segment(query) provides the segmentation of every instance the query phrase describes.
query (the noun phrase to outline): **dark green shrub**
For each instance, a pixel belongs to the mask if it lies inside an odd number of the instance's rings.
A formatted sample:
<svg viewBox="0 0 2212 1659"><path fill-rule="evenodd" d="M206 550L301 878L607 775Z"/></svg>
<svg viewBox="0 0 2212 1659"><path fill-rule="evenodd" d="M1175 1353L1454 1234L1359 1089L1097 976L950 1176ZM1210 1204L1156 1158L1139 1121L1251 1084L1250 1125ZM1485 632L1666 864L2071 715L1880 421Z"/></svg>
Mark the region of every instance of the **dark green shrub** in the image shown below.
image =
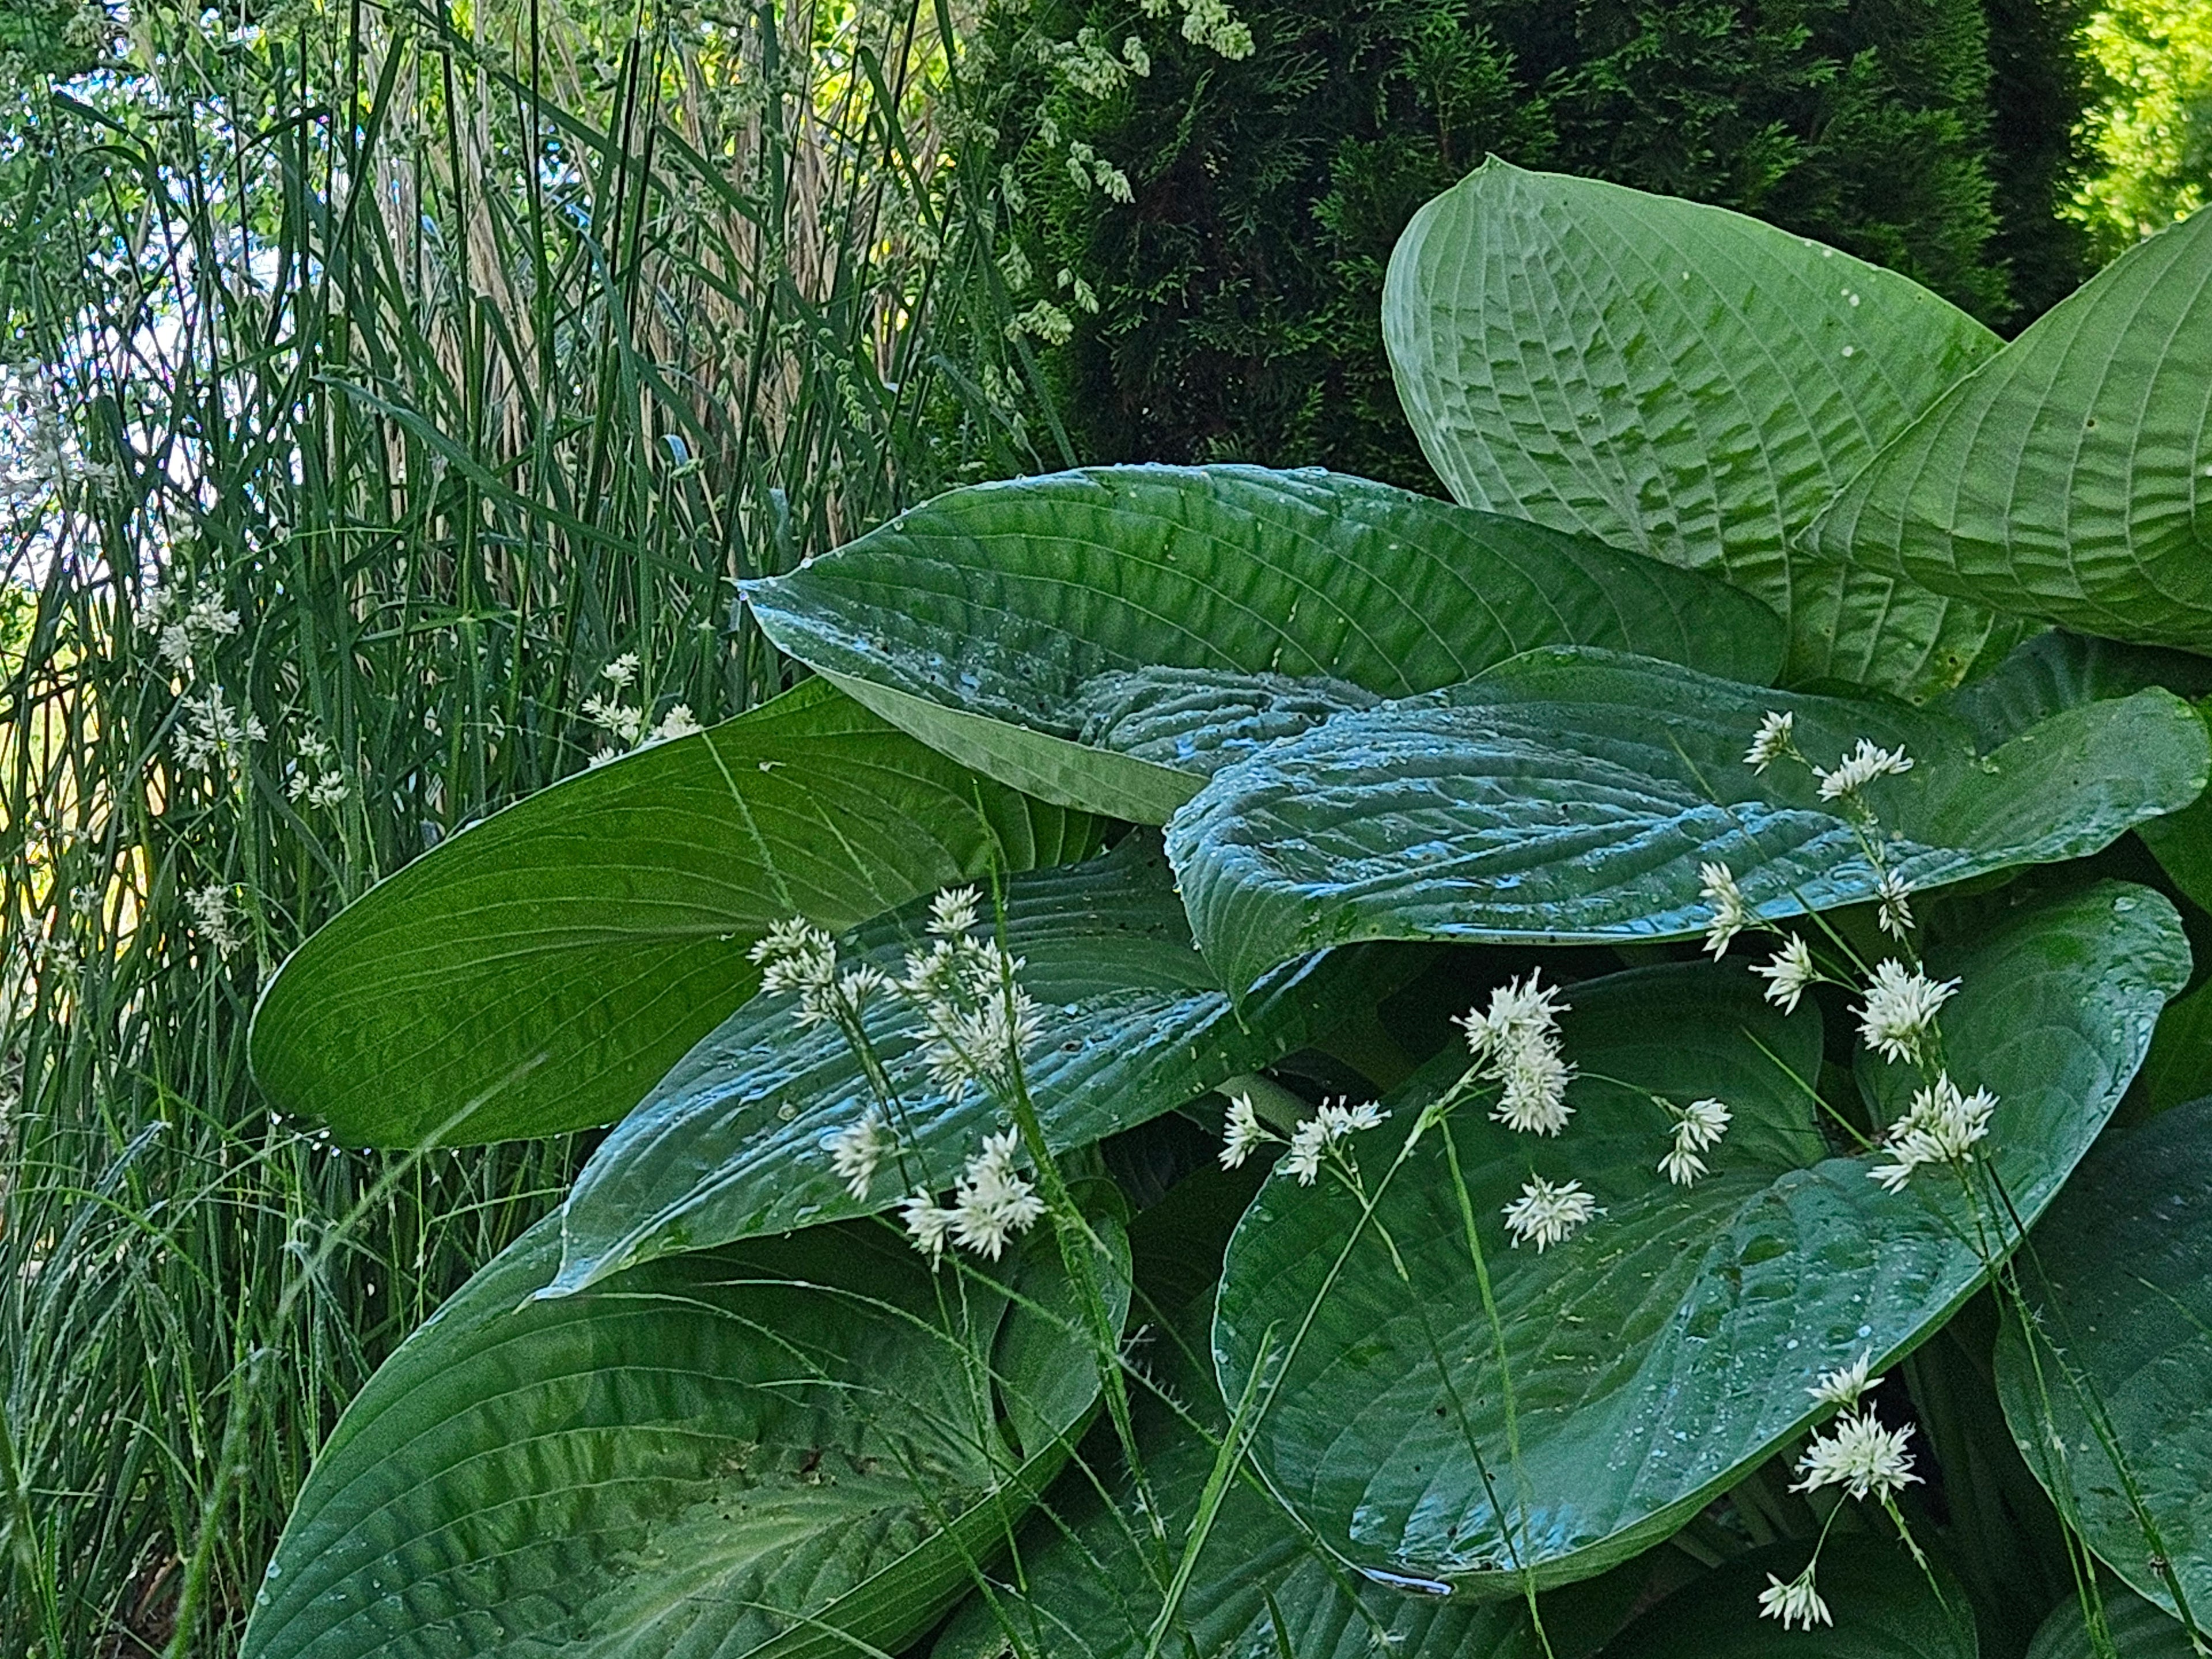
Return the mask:
<svg viewBox="0 0 2212 1659"><path fill-rule="evenodd" d="M1434 487L1390 388L1376 318L1388 252L1415 207L1492 152L1522 165L1582 173L1741 209L1906 273L1993 324L2014 309L1997 240L1990 147L1990 54L1980 0L1761 3L1758 0L1598 0L1572 8L1516 0L1425 0L1253 5L1242 13L1257 49L1232 60L1126 0L1002 0L984 29L1002 155L1015 165L1022 258L1074 327L1063 343L1041 336L1048 379L1082 459L1237 459L1326 465ZM1122 73L1110 89L1069 68L1068 42L1117 43L1140 40L1148 73ZM1135 199L1125 206L1067 164L1078 144L1126 174ZM2033 198L2036 180L2007 175L2009 187Z"/></svg>

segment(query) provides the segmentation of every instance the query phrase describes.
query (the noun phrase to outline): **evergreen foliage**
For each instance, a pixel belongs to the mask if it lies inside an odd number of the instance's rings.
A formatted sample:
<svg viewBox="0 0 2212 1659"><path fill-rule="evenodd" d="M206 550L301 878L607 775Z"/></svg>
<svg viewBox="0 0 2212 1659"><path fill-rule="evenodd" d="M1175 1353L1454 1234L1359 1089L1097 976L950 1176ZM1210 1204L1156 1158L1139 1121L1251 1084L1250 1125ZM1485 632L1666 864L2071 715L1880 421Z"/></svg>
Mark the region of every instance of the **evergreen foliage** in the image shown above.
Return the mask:
<svg viewBox="0 0 2212 1659"><path fill-rule="evenodd" d="M1065 342L1042 334L1048 371L1081 459L1313 463L1434 489L1391 390L1376 323L1382 276L1393 242L1416 206L1492 153L1524 166L1581 173L1742 210L1907 273L1993 324L2015 308L2000 242L1990 146L1990 50L1980 0L1594 1L1571 8L1526 0L1329 0L1255 4L1241 14L1255 45L1249 57L1230 58L1124 0L1002 0L984 28L1002 145L1031 210L1017 216L1024 266L1060 296ZM1085 76L1078 50L1134 38L1146 72ZM1067 162L1080 149L1127 175L1134 200L1124 206ZM2005 185L2047 219L2052 164Z"/></svg>

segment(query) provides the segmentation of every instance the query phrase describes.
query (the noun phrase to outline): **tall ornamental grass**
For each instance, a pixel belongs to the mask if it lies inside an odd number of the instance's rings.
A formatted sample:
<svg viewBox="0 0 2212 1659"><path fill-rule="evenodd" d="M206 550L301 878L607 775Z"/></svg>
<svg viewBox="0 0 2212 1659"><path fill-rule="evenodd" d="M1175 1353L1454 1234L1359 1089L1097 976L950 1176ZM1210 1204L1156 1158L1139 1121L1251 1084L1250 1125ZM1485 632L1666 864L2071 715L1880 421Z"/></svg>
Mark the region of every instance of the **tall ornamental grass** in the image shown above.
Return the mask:
<svg viewBox="0 0 2212 1659"><path fill-rule="evenodd" d="M145 6L91 73L14 94L1 167L0 300L7 325L0 988L0 1653L60 1656L226 1653L310 1457L347 1399L403 1335L553 1202L584 1149L574 1139L398 1158L367 1154L269 1112L248 1084L243 1036L258 987L289 949L352 896L468 822L592 760L741 710L781 686L779 659L733 605L733 579L786 571L962 471L1019 465L1028 452L938 342L994 337L990 252L947 145L960 110L941 9L808 0L721 23L645 27L534 4L453 13L356 3L235 17Z"/></svg>

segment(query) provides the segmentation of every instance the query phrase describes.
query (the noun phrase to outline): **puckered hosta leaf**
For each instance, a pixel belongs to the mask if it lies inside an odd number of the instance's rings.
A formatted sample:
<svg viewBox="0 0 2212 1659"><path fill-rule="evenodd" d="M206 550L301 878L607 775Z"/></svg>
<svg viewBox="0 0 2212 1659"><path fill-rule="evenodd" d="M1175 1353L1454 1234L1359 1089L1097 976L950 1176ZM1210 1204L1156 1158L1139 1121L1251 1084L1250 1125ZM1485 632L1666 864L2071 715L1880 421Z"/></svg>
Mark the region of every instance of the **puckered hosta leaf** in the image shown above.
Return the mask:
<svg viewBox="0 0 2212 1659"><path fill-rule="evenodd" d="M1096 842L1091 822L975 776L823 684L809 684L702 734L659 745L563 781L456 836L351 905L296 951L263 995L250 1039L256 1078L277 1105L326 1121L343 1143L396 1146L477 1142L559 1132L616 1119L760 983L746 950L772 922L795 913L841 930L949 882L1079 857Z"/></svg>
<svg viewBox="0 0 2212 1659"><path fill-rule="evenodd" d="M1569 943L1668 939L1701 932L1712 909L1699 890L1702 862L1729 864L1753 912L1771 919L1868 899L1876 882L1851 820L1802 766L1782 761L1755 775L1743 756L1765 711L1789 711L1803 753L1830 768L1862 738L1909 751L1913 769L1871 784L1891 866L1920 890L2002 867L2087 855L2135 824L2195 799L2207 776L2207 733L2190 706L2159 689L2063 710L1984 753L1967 724L1943 712L1877 701L1785 694L1716 680L1674 665L1588 652L1536 651L1445 693L1341 715L1218 772L1170 827L1167 842L1200 945L1230 985L1243 985L1279 962L1328 945L1372 939Z"/></svg>
<svg viewBox="0 0 2212 1659"><path fill-rule="evenodd" d="M1789 621L1788 684L1834 679L1918 697L1943 690L2022 636L2020 624L1883 574L1792 548L1828 498L1947 387L1998 349L1997 337L1943 300L1905 278L1729 211L1583 179L1523 171L1493 159L1417 213L1392 254L1382 323L1401 398L1430 461L1459 501L1591 536L1679 566L1714 571L1765 601Z"/></svg>
<svg viewBox="0 0 2212 1659"><path fill-rule="evenodd" d="M1162 823L1218 760L1297 728L1349 696L1396 696L1458 682L1517 652L1547 643L1592 644L1696 664L1710 672L1764 683L1779 665L1780 629L1770 612L1723 586L1522 520L1480 514L1359 478L1314 471L1127 465L967 488L940 497L787 576L747 585L747 601L772 641L951 757L1035 794L1121 817ZM1163 732L1162 702L1176 703L1180 726Z"/></svg>
<svg viewBox="0 0 2212 1659"><path fill-rule="evenodd" d="M795 1030L790 994L748 1001L667 1076L593 1153L567 1203L562 1289L574 1289L647 1257L884 1208L918 1182L942 1191L982 1137L1000 1126L997 1108L974 1089L953 1101L930 1081L918 1045L920 1018L887 996L876 999L868 1025L902 1100L905 1156L885 1158L866 1197L852 1199L821 1143L872 1109L875 1099L857 1060L834 1029ZM1006 946L1025 963L1021 981L1040 1004L1043 1036L1027 1057L1027 1081L1048 1138L1058 1151L1086 1145L1160 1114L1314 1041L1395 986L1406 968L1370 949L1334 953L1285 969L1235 1006L1196 951L1156 835L1139 830L1104 858L1013 878L1006 889ZM904 952L925 942L919 906L864 926L847 940L844 955L898 974Z"/></svg>
<svg viewBox="0 0 2212 1659"><path fill-rule="evenodd" d="M2134 1589L2173 1614L2185 1605L2198 1631L2212 1637L2212 1101L2202 1101L2164 1113L2090 1157L2034 1233L2035 1259L2021 1277L2042 1334L2033 1346L2014 1321L1998 1342L1996 1377L2008 1423L2025 1457L2089 1545Z"/></svg>
<svg viewBox="0 0 2212 1659"><path fill-rule="evenodd" d="M2107 1585L2101 1609L2114 1649L2125 1659L2198 1659L2197 1651L2183 1625L2154 1605L2124 1590L2115 1593ZM2098 1653L2077 1599L2069 1596L2052 1612L2036 1636L2027 1659L2095 1659Z"/></svg>
<svg viewBox="0 0 2212 1659"><path fill-rule="evenodd" d="M1773 1579L1793 1580L1813 1553L1810 1542L1782 1543L1757 1550L1688 1583L1646 1612L1605 1649L1606 1659L1978 1659L1979 1646L1972 1608L1961 1587L1943 1573L1940 1593L1897 1540L1838 1534L1821 1546L1817 1570L1817 1585L1833 1623L1784 1636L1774 1620L1762 1616L1758 1598Z"/></svg>
<svg viewBox="0 0 2212 1659"><path fill-rule="evenodd" d="M2212 212L2201 212L2131 249L1895 434L1823 514L1810 536L1823 553L1990 605L2123 639L2203 650L2212 647Z"/></svg>
<svg viewBox="0 0 2212 1659"><path fill-rule="evenodd" d="M1039 1321L1064 1332L1075 1316L1065 1294L1031 1295L1028 1270L1057 1258L1049 1227L1033 1232L1006 1265L1024 1304L989 1280L944 1269L942 1302L920 1256L872 1223L659 1261L579 1297L532 1301L558 1256L556 1229L542 1223L461 1291L372 1377L319 1456L258 1595L244 1647L248 1659L518 1659L556 1650L612 1659L690 1654L720 1659L820 1659L896 1647L927 1626L969 1583L972 1562L994 1553L1066 1452L1055 1440L1018 1466L993 1418L1011 1395L1065 1399L1062 1382L1093 1364L1081 1340L1007 1343L1013 1321ZM987 1396L994 1344L1030 1366ZM1125 1264L1100 1275L1112 1293L1126 1296Z"/></svg>
<svg viewBox="0 0 2212 1659"><path fill-rule="evenodd" d="M1897 1194L1869 1178L1873 1156L1829 1156L1804 1088L1820 1073L1820 1020L1809 1003L1784 1020L1741 969L1696 965L1627 974L1572 988L1565 1049L1582 1068L1575 1117L1556 1140L1516 1135L1485 1117L1480 1095L1392 1165L1395 1149L1451 1073L1432 1070L1389 1100L1393 1119L1352 1141L1376 1206L1372 1224L1340 1182L1300 1188L1278 1170L1242 1222L1228 1254L1213 1339L1224 1397L1239 1398L1258 1367L1267 1408L1253 1455L1276 1490L1354 1564L1492 1594L1510 1591L1516 1562L1553 1583L1589 1576L1659 1540L1799 1433L1816 1414L1807 1390L1821 1373L1869 1354L1878 1370L1912 1348L1972 1294L1986 1271L1960 1186L1948 1172L1924 1173ZM2099 1133L2139 1064L2160 1005L2188 976L2188 951L2172 907L2153 891L2110 882L2014 910L1962 948L1930 950L1932 972L1963 981L1943 1018L1948 1065L1960 1082L2000 1096L1985 1147L2021 1218L2033 1222ZM1499 1214L1533 1170L1553 1182L1577 1179L1604 1209L1580 1231L1544 1251L1510 1248ZM1647 1094L1723 1099L1736 1118L1694 1187L1670 1187L1654 1169L1668 1145L1668 1115ZM1470 1256L1469 1223L1480 1243L1503 1334L1504 1368ZM1516 1408L1517 1457L1502 1411L1509 1381Z"/></svg>
<svg viewBox="0 0 2212 1659"><path fill-rule="evenodd" d="M1229 1482L1158 1649L1147 1645L1168 1601L1167 1588L1202 1507L1226 1424L1201 1361L1172 1331L1158 1337L1154 1370L1164 1394L1189 1409L1181 1417L1156 1394L1141 1396L1138 1427L1147 1480L1165 1519L1166 1548L1152 1536L1126 1479L1107 1484L1110 1504L1094 1484L1070 1472L1017 1539L1019 1582L1008 1571L994 1575L990 1596L976 1596L959 1611L931 1650L931 1659L1000 1659L1009 1650L1059 1659L1140 1659L1149 1651L1216 1656L1291 1654L1306 1659L1539 1659L1544 1653L1522 1603L1411 1595L1363 1577L1316 1549L1248 1472ZM1549 1654L1565 1659L1594 1651L1626 1616L1637 1583L1611 1578L1541 1599ZM1205 1307L1183 1322L1204 1338Z"/></svg>

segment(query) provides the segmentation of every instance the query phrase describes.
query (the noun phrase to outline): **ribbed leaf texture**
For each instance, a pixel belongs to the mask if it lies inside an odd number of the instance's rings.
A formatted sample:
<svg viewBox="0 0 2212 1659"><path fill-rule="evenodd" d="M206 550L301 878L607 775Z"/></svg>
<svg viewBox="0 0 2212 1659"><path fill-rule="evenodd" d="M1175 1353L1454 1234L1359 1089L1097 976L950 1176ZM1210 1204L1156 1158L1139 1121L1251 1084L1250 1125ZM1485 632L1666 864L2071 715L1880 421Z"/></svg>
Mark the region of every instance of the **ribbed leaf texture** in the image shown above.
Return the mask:
<svg viewBox="0 0 2212 1659"><path fill-rule="evenodd" d="M1811 771L1787 760L1755 773L1744 755L1765 712L1790 713L1805 757L1830 769L1862 738L1908 753L1912 769L1869 784L1863 798L1879 816L1888 866L1919 890L2002 867L2087 855L2133 825L2194 800L2212 759L2203 725L2189 705L2160 689L2059 710L1993 748L1956 715L1884 701L1815 697L1732 684L1656 662L1556 649L1529 653L1451 691L1345 714L1219 771L1170 827L1167 842L1201 947L1232 987L1306 951L1366 939L1573 944L1680 938L1703 930L1714 908L1700 890L1703 863L1730 866L1752 911L1769 921L1870 898L1877 881L1849 803L1823 799Z"/></svg>
<svg viewBox="0 0 2212 1659"><path fill-rule="evenodd" d="M887 997L875 998L866 1024L900 1100L901 1158L884 1159L868 1193L855 1200L831 1166L823 1140L878 1105L858 1060L833 1028L794 1029L790 994L749 1001L670 1073L593 1153L564 1207L565 1255L557 1285L570 1290L652 1256L884 1209L919 1183L942 1192L982 1137L1000 1127L997 1106L972 1087L952 1097L927 1075L919 1017ZM1139 830L1103 858L1013 878L1005 890L1005 945L1024 962L1021 983L1041 1005L1044 1036L1026 1058L1026 1081L1048 1142L1064 1152L1175 1109L1235 1074L1255 1070L1322 1036L1401 983L1418 957L1395 948L1354 947L1286 969L1236 1007L1195 950L1156 835ZM861 927L841 953L896 975L906 951L921 944L925 917L912 908Z"/></svg>
<svg viewBox="0 0 2212 1659"><path fill-rule="evenodd" d="M2008 1325L1996 1350L1996 1379L2008 1422L2024 1456L2096 1553L2138 1593L2174 1614L2185 1602L2199 1632L2212 1637L2212 1099L2166 1112L2089 1158L2035 1233L2035 1260L2022 1282L2041 1330L2034 1349L2016 1321Z"/></svg>
<svg viewBox="0 0 2212 1659"><path fill-rule="evenodd" d="M1384 298L1383 327L1402 400L1429 459L1457 500L1723 575L1782 613L1790 626L1785 684L1835 680L1918 697L1945 689L2021 637L2022 625L1833 555L1814 557L1791 546L1829 498L1950 385L1997 350L1995 334L1910 280L1729 211L1583 179L1523 171L1493 159L1417 213L1392 256Z"/></svg>
<svg viewBox="0 0 2212 1659"><path fill-rule="evenodd" d="M2212 651L2212 212L2202 212L2136 246L1946 393L1881 450L1821 516L1810 538L1824 556L1907 578L1936 591L2122 640Z"/></svg>
<svg viewBox="0 0 2212 1659"><path fill-rule="evenodd" d="M871 1224L660 1261L580 1297L532 1301L558 1255L556 1229L542 1223L465 1287L369 1381L319 1455L258 1593L245 1641L246 1659L523 1659L554 1645L606 1658L817 1659L900 1646L950 1605L1066 1457L1066 1439L1094 1396L1096 1376L1049 1228L1036 1231L1000 1273L940 1286L896 1232ZM1025 1398L1052 1407L1058 1423L1016 1455L992 1416Z"/></svg>
<svg viewBox="0 0 2212 1659"><path fill-rule="evenodd" d="M1780 629L1770 612L1723 586L1523 520L1480 514L1364 480L1316 471L1139 466L1103 468L974 487L942 496L789 575L747 586L747 602L773 641L954 758L1039 796L1125 818L1161 823L1214 767L1362 696L1396 696L1456 683L1516 653L1544 644L1587 644L1633 651L1763 684L1779 668Z"/></svg>
<svg viewBox="0 0 2212 1659"><path fill-rule="evenodd" d="M1223 1398L1242 1399L1257 1373L1267 1410L1252 1454L1276 1491L1355 1565L1483 1593L1510 1593L1522 1569L1551 1583L1590 1576L1658 1541L1804 1429L1817 1413L1808 1390L1822 1372L1869 1355L1878 1370L1941 1325L1984 1279L1975 1218L1954 1175L1937 1169L1894 1194L1869 1177L1875 1158L1831 1153L1805 1085L1820 1073L1820 1019L1808 1003L1786 1019L1764 1004L1749 975L1694 964L1637 972L1572 988L1565 1051L1584 1072L1569 1096L1577 1112L1557 1139L1516 1134L1487 1117L1480 1092L1393 1164L1403 1138L1464 1058L1452 1055L1387 1101L1392 1120L1352 1140L1375 1211L1331 1177L1304 1188L1279 1168L1243 1220L1229 1250L1213 1334ZM1999 1096L1986 1152L2024 1224L2039 1214L2105 1125L2141 1060L2160 1005L2188 977L2189 953L2172 907L2150 890L2105 883L2012 911L1964 947L1930 950L1933 972L1963 981L1943 1018L1947 1062L1961 1085ZM1579 1231L1543 1251L1510 1247L1499 1213L1533 1171L1552 1181L1578 1180L1603 1209ZM1656 1171L1672 1120L1651 1097L1723 1099L1736 1119L1693 1187L1674 1187ZM1503 1363L1473 1255L1478 1245L1496 1298ZM1911 1068L1875 1079L1889 1121ZM1509 1382L1517 1413L1509 1437L1503 1406Z"/></svg>
<svg viewBox="0 0 2212 1659"><path fill-rule="evenodd" d="M823 684L811 683L705 733L653 747L545 789L458 836L371 890L295 951L264 994L251 1032L252 1060L260 1086L281 1109L323 1120L344 1143L401 1146L545 1134L615 1120L760 984L746 950L775 921L795 914L839 931L949 883L1079 857L1096 843L1091 821L976 777Z"/></svg>

